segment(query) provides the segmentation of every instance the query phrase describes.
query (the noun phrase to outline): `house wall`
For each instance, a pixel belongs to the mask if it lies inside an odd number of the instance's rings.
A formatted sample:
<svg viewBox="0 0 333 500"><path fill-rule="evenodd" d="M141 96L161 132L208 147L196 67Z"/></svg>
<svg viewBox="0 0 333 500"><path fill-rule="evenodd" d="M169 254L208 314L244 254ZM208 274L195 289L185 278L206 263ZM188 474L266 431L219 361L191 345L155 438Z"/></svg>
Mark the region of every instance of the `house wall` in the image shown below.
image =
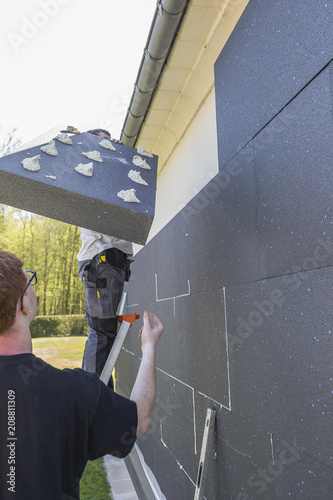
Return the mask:
<svg viewBox="0 0 333 500"><path fill-rule="evenodd" d="M205 494L206 499L330 499L333 495L332 412L333 235L332 231L333 191L332 155L333 121L332 5L328 2L251 0L215 65L217 125L219 152L219 171L207 184L202 177L202 189L162 227L156 222L156 234L137 255L128 289L128 313L152 309L165 324L165 332L158 347L157 360L158 395L150 428L138 443L166 498L176 500L193 499L207 407L217 409L213 443L208 460L208 472ZM140 324L135 322L120 356L117 370L118 388L128 396L140 362L140 348L137 340ZM174 157L186 160L197 144L200 122L194 124ZM171 190L172 176L165 172L165 181L158 196Z"/></svg>
<svg viewBox="0 0 333 500"><path fill-rule="evenodd" d="M208 183L218 172L217 136L216 123L215 94L213 90L202 106L173 155L158 177L157 186L157 197L155 218L150 232L149 239L153 237Z"/></svg>
<svg viewBox="0 0 333 500"><path fill-rule="evenodd" d="M203 187L216 175L219 169L218 157L216 120L215 93L213 89L199 110L182 140L169 161L162 170L157 179L157 185L155 214L152 226L147 241L151 240ZM134 252L136 253L141 250L142 246L134 245Z"/></svg>

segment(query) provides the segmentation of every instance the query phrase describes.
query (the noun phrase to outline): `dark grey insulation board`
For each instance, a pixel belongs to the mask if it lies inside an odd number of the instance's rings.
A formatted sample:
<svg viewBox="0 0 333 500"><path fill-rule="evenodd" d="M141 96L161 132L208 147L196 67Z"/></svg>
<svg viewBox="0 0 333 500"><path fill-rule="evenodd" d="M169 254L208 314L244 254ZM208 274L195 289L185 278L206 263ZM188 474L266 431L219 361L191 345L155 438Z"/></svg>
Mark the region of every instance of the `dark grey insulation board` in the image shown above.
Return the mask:
<svg viewBox="0 0 333 500"><path fill-rule="evenodd" d="M12 206L89 229L141 244L146 242L154 216L157 168L157 155L152 158L140 155L152 169L144 169L133 164L133 157L139 154L136 149L122 144L112 143L117 151L112 151L99 146L102 138L89 133L70 134L73 145L67 145L55 140L58 156L52 156L40 150L40 145L5 156L0 159L0 202ZM92 161L81 153L95 150L100 152L103 162L93 161L93 176L88 178L73 169L80 163L86 164ZM26 170L21 164L22 159L40 155L40 170L36 172ZM117 196L118 191L135 189L139 203L126 202ZM128 176L130 170L140 171L141 177L147 182L148 186L133 182ZM44 176L47 175L55 176L56 180Z"/></svg>
<svg viewBox="0 0 333 500"><path fill-rule="evenodd" d="M332 155L333 123L332 2L251 0L216 63L215 70L220 172L136 255L128 288L127 313L153 310L166 327L157 352L158 395L148 433L137 441L167 500L193 500L207 407L216 407L217 417L205 494L206 499L263 500L309 499L318 500L333 498L333 436L332 431L333 349L333 166ZM118 389L129 396L140 361L138 335L141 322L135 322L117 364Z"/></svg>

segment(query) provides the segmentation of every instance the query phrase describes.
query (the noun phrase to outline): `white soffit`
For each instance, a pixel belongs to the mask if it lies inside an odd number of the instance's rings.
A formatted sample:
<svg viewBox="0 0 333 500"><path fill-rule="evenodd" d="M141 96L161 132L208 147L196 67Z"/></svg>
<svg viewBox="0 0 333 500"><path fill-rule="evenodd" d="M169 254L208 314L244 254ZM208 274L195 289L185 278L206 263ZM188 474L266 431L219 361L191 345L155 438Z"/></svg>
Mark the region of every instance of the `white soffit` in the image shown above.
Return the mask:
<svg viewBox="0 0 333 500"><path fill-rule="evenodd" d="M205 101L214 88L214 64L239 19L249 0L190 0L182 23L166 65L159 80L158 86L137 140L136 145L144 146L146 150L159 156L159 173L163 168L167 161Z"/></svg>

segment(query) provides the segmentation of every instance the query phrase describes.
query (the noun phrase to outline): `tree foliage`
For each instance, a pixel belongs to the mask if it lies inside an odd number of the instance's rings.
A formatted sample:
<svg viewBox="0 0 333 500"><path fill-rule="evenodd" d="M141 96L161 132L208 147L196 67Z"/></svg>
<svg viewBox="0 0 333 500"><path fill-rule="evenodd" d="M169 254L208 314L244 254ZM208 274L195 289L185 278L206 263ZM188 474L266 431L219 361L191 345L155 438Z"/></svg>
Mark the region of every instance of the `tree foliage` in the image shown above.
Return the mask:
<svg viewBox="0 0 333 500"><path fill-rule="evenodd" d="M70 225L0 204L0 248L13 252L24 262L25 269L36 271L38 280L35 289L38 305L38 315L44 315L84 314L85 306L83 285L78 275L77 255L81 244L79 227Z"/></svg>
<svg viewBox="0 0 333 500"><path fill-rule="evenodd" d="M11 152L16 148L21 145L21 139L17 138L16 135L17 128L15 127L5 133L4 135L0 134L0 157L10 153ZM0 132L1 134L1 126L0 128Z"/></svg>

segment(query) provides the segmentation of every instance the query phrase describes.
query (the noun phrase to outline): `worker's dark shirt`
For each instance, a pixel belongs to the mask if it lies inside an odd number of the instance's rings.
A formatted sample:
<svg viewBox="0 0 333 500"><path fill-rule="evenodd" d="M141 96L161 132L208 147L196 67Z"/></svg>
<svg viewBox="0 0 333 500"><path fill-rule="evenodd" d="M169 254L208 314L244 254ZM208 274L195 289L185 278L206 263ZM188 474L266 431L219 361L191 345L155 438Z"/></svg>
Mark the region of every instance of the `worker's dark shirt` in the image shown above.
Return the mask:
<svg viewBox="0 0 333 500"><path fill-rule="evenodd" d="M11 356L0 356L0 500L14 499L23 500L74 500L79 498L79 482L88 459L93 460L108 453L122 458L130 452L136 439L137 419L137 409L135 403L116 394L100 381L96 374L86 372L80 369L70 370L58 370L30 353Z"/></svg>

